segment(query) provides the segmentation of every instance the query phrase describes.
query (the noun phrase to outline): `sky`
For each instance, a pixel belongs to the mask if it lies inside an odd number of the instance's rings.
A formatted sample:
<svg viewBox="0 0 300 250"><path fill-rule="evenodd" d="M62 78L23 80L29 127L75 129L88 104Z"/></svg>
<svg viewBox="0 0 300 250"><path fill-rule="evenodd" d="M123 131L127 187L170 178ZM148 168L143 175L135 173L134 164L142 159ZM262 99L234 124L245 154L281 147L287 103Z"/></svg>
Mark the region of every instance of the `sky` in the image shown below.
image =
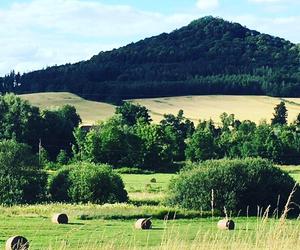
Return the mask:
<svg viewBox="0 0 300 250"><path fill-rule="evenodd" d="M175 29L189 24L192 20L209 15L220 17L233 22L238 22L247 27L265 33L281 37L296 43L300 43L300 0L0 0L0 77L13 70L23 73L50 66L86 60L102 51L110 50L147 37L157 35L163 32L170 32Z"/></svg>

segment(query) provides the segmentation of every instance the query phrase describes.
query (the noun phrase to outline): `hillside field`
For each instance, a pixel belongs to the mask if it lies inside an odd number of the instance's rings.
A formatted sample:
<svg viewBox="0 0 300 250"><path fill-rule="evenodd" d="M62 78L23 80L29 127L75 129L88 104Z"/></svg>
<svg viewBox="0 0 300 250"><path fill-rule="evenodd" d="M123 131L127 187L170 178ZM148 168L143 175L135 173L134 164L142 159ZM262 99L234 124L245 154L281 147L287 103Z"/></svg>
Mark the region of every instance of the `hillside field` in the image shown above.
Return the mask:
<svg viewBox="0 0 300 250"><path fill-rule="evenodd" d="M78 96L71 93L63 92L47 92L49 93L25 94L20 96L23 100L28 100L32 105L37 106L41 109L51 108L55 108L63 106L64 104L68 104L74 106L80 115L84 125L94 124L96 121L108 119L113 114L115 110L114 106L106 103L90 101L84 99Z"/></svg>
<svg viewBox="0 0 300 250"><path fill-rule="evenodd" d="M264 96L235 96L213 95L207 96L189 96L143 99L135 99L130 101L147 107L150 111L151 116L154 122L158 123L162 119L164 114L171 113L175 115L180 109L184 110L185 116L195 122L201 119L212 119L217 123L220 121L219 116L224 112L231 114L235 114L236 118L243 120L251 120L258 123L264 119L270 121L275 107L281 100L285 100L289 116L289 122L292 122L300 112L300 98L276 98ZM67 104L74 105L83 120L83 124L93 124L98 121L107 119L112 116L115 110L114 106L106 103L89 101L70 93L63 92L57 93L51 92L49 93L43 93L20 95L21 98L27 100L33 105L40 107L42 109L47 108L58 107Z"/></svg>

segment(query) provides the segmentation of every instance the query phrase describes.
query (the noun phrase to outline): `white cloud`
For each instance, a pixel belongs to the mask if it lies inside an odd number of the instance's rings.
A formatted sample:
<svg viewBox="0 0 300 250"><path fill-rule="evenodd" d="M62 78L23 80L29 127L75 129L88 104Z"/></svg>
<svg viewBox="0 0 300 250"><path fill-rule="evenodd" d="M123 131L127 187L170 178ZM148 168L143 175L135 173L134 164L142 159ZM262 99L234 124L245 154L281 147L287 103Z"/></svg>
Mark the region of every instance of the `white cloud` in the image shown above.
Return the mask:
<svg viewBox="0 0 300 250"><path fill-rule="evenodd" d="M201 10L207 10L216 9L219 5L219 0L197 0L197 7Z"/></svg>
<svg viewBox="0 0 300 250"><path fill-rule="evenodd" d="M14 4L8 9L0 10L0 18L1 22L0 29L1 36L0 43L0 76L8 72L13 69L17 71L28 71L56 64L61 64L69 62L74 62L87 59L103 50L108 50L150 36L159 34L162 32L167 32L186 24L196 18L196 16L185 14L162 15L162 14L137 10L129 6L115 5L108 5L93 1L63 0L34 0L28 3Z"/></svg>

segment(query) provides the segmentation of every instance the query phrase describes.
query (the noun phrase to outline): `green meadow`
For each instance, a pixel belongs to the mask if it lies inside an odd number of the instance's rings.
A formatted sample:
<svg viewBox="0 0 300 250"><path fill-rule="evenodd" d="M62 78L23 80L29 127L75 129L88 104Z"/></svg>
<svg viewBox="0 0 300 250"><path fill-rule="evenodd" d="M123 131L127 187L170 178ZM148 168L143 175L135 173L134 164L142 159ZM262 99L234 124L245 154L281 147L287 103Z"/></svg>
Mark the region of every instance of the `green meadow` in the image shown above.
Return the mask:
<svg viewBox="0 0 300 250"><path fill-rule="evenodd" d="M100 205L88 204L84 205L64 204L51 204L4 207L0 207L0 249L4 246L6 240L12 235L22 235L30 240L30 249L110 249L219 249L298 249L300 241L300 222L296 219L290 220L273 215L268 218L262 213L256 217L235 217L236 229L232 231L222 231L216 227L219 217L208 212L183 210L163 206L163 199L166 194L168 183L176 174L121 174L130 198L130 204L112 204ZM152 230L138 230L133 227L136 219L152 217ZM52 214L61 212L68 213L70 223L66 225L52 224L51 219ZM297 166L291 167L282 167L298 180L300 180L300 172Z"/></svg>

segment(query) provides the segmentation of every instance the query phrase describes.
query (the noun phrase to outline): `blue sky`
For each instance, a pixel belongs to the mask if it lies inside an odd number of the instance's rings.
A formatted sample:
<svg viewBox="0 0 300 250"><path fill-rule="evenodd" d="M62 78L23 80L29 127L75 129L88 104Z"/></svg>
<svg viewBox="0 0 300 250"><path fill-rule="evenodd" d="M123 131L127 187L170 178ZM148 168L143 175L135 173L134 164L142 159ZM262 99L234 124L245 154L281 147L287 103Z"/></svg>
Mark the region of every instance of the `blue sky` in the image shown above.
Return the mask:
<svg viewBox="0 0 300 250"><path fill-rule="evenodd" d="M4 75L13 69L21 72L25 72L57 64L61 64L89 59L92 55L97 54L101 51L119 47L162 32L168 32L187 24L194 19L209 15L218 16L231 21L238 22L250 28L274 35L282 37L296 43L300 43L300 0L0 0L0 75Z"/></svg>

